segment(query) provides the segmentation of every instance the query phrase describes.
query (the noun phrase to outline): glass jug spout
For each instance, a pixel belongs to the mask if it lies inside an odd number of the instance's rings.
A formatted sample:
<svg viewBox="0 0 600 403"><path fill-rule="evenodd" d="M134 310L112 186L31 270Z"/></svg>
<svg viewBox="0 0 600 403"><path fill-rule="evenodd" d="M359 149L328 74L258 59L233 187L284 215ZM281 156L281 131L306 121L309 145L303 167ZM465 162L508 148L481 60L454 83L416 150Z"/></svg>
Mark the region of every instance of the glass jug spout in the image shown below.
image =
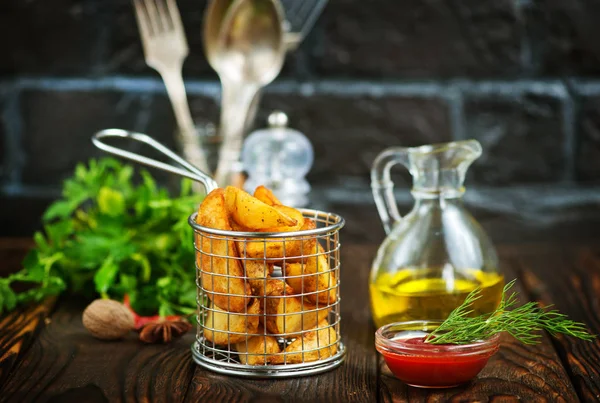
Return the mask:
<svg viewBox="0 0 600 403"><path fill-rule="evenodd" d="M411 148L395 147L384 150L374 161L371 172L371 186L376 205L386 233L389 233L394 226L401 218L393 193L394 184L390 175L390 171L393 166L399 163L406 167L413 178L413 184L412 191L415 196L421 198L445 198L460 197L464 192L463 182L467 171L472 162L480 156L482 151L480 143L475 140L460 141L429 145Z"/></svg>

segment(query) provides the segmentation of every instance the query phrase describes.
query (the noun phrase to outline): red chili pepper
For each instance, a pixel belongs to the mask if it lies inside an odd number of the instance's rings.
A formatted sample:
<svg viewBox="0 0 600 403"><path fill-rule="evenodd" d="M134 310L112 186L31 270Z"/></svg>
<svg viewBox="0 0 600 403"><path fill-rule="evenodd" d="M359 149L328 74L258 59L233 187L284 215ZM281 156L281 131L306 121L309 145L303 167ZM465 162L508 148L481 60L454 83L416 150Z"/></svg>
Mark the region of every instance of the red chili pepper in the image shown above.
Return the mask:
<svg viewBox="0 0 600 403"><path fill-rule="evenodd" d="M174 315L163 317L159 315L149 316L141 316L136 313L132 307L130 303L130 299L127 293L124 296L123 303L132 313L134 317L135 329L138 330L142 328L145 324L166 320L170 321L180 320L182 316Z"/></svg>

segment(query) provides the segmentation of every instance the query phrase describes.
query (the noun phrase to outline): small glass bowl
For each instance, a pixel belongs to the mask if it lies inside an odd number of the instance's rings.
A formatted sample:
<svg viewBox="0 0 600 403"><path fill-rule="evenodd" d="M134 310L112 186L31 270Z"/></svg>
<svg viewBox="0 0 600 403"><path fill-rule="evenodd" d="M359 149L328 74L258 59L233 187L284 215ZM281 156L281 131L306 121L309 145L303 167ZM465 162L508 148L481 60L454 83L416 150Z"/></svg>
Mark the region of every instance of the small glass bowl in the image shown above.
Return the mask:
<svg viewBox="0 0 600 403"><path fill-rule="evenodd" d="M437 345L424 343L422 339L441 324L441 321L409 321L389 324L378 329L375 336L376 350L382 354L391 372L400 380L411 386L423 388L447 388L457 386L473 379L483 368L490 357L499 350L499 333L485 340L465 345Z"/></svg>

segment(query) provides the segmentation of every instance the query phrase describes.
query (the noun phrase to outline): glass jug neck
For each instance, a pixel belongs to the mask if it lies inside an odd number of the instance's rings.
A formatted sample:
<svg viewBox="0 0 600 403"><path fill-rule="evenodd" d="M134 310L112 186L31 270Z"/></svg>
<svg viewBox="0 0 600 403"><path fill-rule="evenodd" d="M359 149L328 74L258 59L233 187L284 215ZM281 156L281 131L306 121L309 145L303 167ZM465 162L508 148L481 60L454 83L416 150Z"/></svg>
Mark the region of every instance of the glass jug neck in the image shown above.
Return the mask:
<svg viewBox="0 0 600 403"><path fill-rule="evenodd" d="M425 195L413 191L412 194L415 200L413 208L419 210L424 209L421 211L438 210L444 210L450 207L458 207L462 208L464 205L463 199L461 196L453 197L443 197L438 194L437 197L433 197L429 194Z"/></svg>
<svg viewBox="0 0 600 403"><path fill-rule="evenodd" d="M415 170L411 172L413 176L413 184L412 193L416 199L450 199L462 197L465 191L463 184L465 174L458 169L442 169L440 170Z"/></svg>

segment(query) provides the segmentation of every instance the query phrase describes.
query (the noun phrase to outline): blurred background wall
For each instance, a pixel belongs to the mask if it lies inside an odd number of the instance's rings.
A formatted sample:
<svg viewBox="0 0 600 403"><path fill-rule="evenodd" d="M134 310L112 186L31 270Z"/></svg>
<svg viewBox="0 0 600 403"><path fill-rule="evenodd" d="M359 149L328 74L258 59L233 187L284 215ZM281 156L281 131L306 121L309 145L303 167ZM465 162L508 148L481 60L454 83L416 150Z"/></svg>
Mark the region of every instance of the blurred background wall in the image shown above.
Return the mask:
<svg viewBox="0 0 600 403"><path fill-rule="evenodd" d="M264 126L267 114L275 108L287 112L291 126L304 132L315 146L316 162L310 175L315 205L333 209L351 218L346 231L358 239L381 240L382 234L369 187L369 168L375 156L387 146L409 146L467 138L478 138L486 152L469 171L467 201L482 220L523 223L538 228L596 214L600 200L600 46L600 2L584 0L331 0L311 33L299 50L289 56L283 74L267 89L256 126ZM173 147L174 117L159 76L145 64L131 5L128 0L2 0L0 8L0 235L27 235L38 226L42 210L59 195L62 180L69 175L76 163L98 155L89 138L97 129L116 127L146 132ZM200 122L217 121L220 83L203 56L201 32L205 1L178 0L191 48L184 74L194 117ZM398 168L397 196L404 209L411 205L409 176Z"/></svg>

